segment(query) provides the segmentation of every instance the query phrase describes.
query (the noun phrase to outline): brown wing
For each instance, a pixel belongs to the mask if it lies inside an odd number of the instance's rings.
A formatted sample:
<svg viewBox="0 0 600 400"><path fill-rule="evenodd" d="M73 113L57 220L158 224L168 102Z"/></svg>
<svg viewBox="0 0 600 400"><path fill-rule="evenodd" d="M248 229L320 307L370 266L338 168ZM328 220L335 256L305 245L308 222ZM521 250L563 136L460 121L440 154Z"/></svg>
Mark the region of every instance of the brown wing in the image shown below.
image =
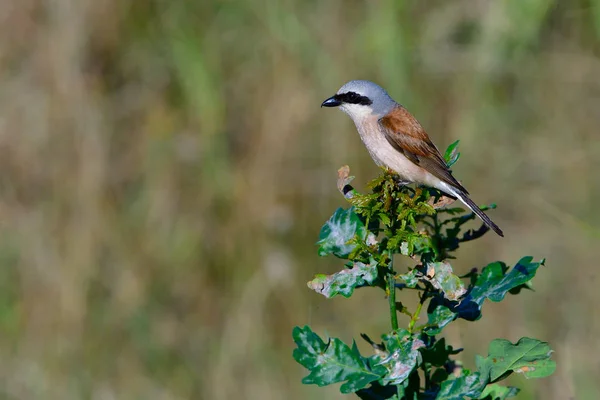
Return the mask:
<svg viewBox="0 0 600 400"><path fill-rule="evenodd" d="M397 150L406 156L409 160L436 176L436 177L468 194L467 190L453 177L442 156L420 124L404 107L398 106L394 110L378 121L389 143Z"/></svg>

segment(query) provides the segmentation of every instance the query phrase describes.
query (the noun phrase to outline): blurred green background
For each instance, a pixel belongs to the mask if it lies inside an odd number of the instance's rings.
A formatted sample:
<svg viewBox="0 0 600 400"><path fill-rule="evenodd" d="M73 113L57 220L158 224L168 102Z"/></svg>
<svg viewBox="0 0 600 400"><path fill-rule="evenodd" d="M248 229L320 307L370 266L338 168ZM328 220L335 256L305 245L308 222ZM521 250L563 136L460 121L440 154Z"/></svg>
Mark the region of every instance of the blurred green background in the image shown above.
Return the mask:
<svg viewBox="0 0 600 400"><path fill-rule="evenodd" d="M352 299L325 300L304 285L316 272L330 273L342 267L338 260L317 258L315 243L321 225L337 207L348 205L335 188L336 168L349 163L359 190L378 173L347 115L318 106L349 79L369 79L379 83L418 117L440 149L460 138L462 157L453 170L479 203L496 202L500 207L489 214L506 232L504 240L491 234L460 249L454 268L461 273L499 259L514 264L523 254L549 260L534 282L535 290L485 307L482 320L448 328L447 338L456 347L469 347L460 359L472 366L474 354L486 354L488 341L499 336L515 341L525 335L551 342L559 370L547 380L529 381L513 376L508 383L522 387L521 399L597 399L600 392L600 330L598 264L600 228L600 0L450 0L414 1L302 0L192 1L110 0L4 0L0 18L0 399L339 399L338 388L305 387L299 382L306 372L292 360L292 326L311 324L316 331L349 341L363 331L373 337L388 329L386 302L379 291L359 290Z"/></svg>

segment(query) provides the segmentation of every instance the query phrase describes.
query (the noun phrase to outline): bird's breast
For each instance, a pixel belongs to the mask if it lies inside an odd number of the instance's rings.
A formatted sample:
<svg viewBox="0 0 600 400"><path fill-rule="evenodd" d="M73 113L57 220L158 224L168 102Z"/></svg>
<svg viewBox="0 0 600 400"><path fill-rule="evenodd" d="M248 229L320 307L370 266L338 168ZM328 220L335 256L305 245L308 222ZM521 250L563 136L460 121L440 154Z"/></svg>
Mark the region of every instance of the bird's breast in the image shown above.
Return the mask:
<svg viewBox="0 0 600 400"><path fill-rule="evenodd" d="M429 185L435 187L439 180L422 168L411 161L389 143L381 129L377 119L375 118L367 118L362 121L356 123L357 129L362 140L374 161L379 166L387 167L394 171L404 179L410 181Z"/></svg>

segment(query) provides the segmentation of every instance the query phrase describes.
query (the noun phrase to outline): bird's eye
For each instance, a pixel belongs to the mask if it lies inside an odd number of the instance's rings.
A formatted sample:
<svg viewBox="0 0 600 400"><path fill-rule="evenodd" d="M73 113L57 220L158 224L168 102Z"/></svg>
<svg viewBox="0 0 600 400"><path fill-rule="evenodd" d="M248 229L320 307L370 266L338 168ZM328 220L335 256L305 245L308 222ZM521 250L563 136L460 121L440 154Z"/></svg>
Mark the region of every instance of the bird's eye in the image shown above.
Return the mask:
<svg viewBox="0 0 600 400"><path fill-rule="evenodd" d="M369 98L365 96L361 96L361 95L355 92L347 92L342 95L342 100L346 103L364 105L368 105L372 104L372 102Z"/></svg>

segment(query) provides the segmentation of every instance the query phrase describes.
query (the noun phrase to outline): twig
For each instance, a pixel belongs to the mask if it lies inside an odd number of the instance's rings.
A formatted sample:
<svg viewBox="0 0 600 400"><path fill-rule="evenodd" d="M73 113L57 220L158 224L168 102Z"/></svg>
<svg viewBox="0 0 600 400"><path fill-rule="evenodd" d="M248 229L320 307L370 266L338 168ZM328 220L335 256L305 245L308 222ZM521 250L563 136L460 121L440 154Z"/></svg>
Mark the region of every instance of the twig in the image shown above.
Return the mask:
<svg viewBox="0 0 600 400"><path fill-rule="evenodd" d="M395 276L393 272L393 253L390 251L389 255L390 259L388 266L389 271L386 277L386 291L388 295L388 299L390 312L391 325L393 330L397 330L399 326L398 325L397 313L395 295L396 293Z"/></svg>
<svg viewBox="0 0 600 400"><path fill-rule="evenodd" d="M419 318L423 305L427 297L427 293L424 293L419 296L420 300L416 310L412 317L410 323L409 321L408 331L413 334L413 330L416 323Z"/></svg>

